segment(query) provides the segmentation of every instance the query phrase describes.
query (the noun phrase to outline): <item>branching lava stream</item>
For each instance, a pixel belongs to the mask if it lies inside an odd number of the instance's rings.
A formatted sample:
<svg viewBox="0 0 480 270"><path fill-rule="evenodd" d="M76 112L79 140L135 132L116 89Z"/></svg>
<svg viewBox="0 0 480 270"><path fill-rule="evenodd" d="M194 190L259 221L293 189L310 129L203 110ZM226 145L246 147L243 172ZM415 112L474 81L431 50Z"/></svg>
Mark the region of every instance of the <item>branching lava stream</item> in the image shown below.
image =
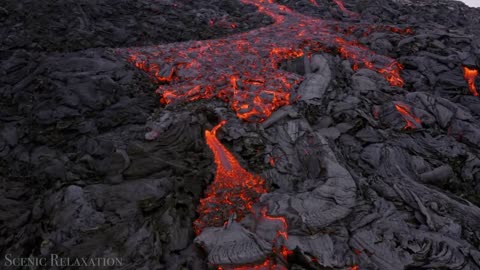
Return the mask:
<svg viewBox="0 0 480 270"><path fill-rule="evenodd" d="M157 90L163 104L215 98L226 101L241 119L252 122L262 122L277 108L290 104L294 97L296 88L302 80L301 76L279 69L278 64L285 60L300 57L321 51L337 53L350 61L355 69L364 67L382 74L392 86L403 86L403 81L400 75L401 65L393 59L375 53L338 30L342 22L324 20L301 14L271 0L240 0L245 4L257 6L258 11L271 17L275 21L272 25L220 39L182 42L149 47L128 49L129 59L139 68L149 73L161 84ZM410 31L393 28L392 32L401 33L410 33ZM334 2L345 12L345 8L340 0ZM381 30L390 30L388 26ZM313 0L312 5L317 3Z"/></svg>

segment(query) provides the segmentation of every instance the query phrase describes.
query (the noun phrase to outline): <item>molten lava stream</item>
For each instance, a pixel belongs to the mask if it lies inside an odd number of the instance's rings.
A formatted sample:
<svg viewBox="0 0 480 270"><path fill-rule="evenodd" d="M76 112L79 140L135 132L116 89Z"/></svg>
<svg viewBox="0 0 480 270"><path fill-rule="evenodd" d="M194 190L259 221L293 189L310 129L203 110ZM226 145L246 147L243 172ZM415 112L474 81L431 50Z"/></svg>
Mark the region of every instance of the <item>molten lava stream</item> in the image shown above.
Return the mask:
<svg viewBox="0 0 480 270"><path fill-rule="evenodd" d="M468 86L471 93L475 96L479 96L479 94L476 88L475 81L478 75L478 69L472 69L468 67L464 66L466 67L463 67L464 75L465 80L467 80Z"/></svg>
<svg viewBox="0 0 480 270"><path fill-rule="evenodd" d="M198 235L205 226L221 227L231 216L235 214L238 220L242 218L247 214L251 213L252 207L261 194L266 193L266 189L264 185L264 180L258 176L251 174L241 167L239 163L235 158L221 143L216 137L217 130L227 122L223 121L210 131L205 131L206 142L213 153L216 166L216 174L213 182L207 189L204 199L201 199L198 211L200 216L195 223L196 231Z"/></svg>
<svg viewBox="0 0 480 270"><path fill-rule="evenodd" d="M262 122L278 108L290 104L295 96L295 90L304 77L279 69L279 62L323 51L334 52L351 61L354 68L368 68L381 74L393 86L403 87L403 81L400 75L402 66L393 59L379 55L347 36L339 32L341 22L324 20L301 14L271 0L240 0L244 3L256 6L259 12L269 16L274 20L273 24L243 33L218 39L182 42L127 50L131 62L154 77L160 84L156 92L161 96L161 102L166 105L177 101L184 102L216 98L226 102L239 118L251 122ZM405 34L410 32L388 27L373 27L369 31L385 30ZM336 0L339 7L343 6L342 1Z"/></svg>
<svg viewBox="0 0 480 270"><path fill-rule="evenodd" d="M218 129L224 125L227 121L222 121L210 131L205 131L205 136L207 144L214 154L214 161L216 165L216 174L213 183L208 187L204 198L200 200L200 204L198 208L199 217L194 223L195 230L197 235L201 233L202 229L208 226L215 227L221 227L234 215L238 221L248 214L256 215L253 206L262 193L266 193L265 182L261 177L254 175L243 169L231 152L224 146L221 143L216 136ZM260 219L266 222L275 222L279 224L277 232L277 237L274 241L281 237L287 239L288 237L287 232L288 228L285 218L268 216L266 207L260 210ZM269 258L261 264L253 266L242 266L228 269L242 270L251 269L286 269L277 265ZM291 253L283 247L281 251L275 252L280 256L286 257Z"/></svg>

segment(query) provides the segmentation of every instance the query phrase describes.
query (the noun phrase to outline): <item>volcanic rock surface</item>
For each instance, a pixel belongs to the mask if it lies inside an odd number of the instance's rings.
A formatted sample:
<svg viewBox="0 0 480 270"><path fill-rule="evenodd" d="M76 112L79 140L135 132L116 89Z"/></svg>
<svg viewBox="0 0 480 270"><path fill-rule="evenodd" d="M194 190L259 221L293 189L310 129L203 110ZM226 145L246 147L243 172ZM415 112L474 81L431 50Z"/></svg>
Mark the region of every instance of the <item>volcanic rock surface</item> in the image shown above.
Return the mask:
<svg viewBox="0 0 480 270"><path fill-rule="evenodd" d="M61 257L121 257L127 269L480 269L480 100L478 96L480 59L480 11L453 0L316 0L228 0L53 1L5 0L0 7L0 203L0 262L3 268L6 253L16 257L39 257L57 254Z"/></svg>

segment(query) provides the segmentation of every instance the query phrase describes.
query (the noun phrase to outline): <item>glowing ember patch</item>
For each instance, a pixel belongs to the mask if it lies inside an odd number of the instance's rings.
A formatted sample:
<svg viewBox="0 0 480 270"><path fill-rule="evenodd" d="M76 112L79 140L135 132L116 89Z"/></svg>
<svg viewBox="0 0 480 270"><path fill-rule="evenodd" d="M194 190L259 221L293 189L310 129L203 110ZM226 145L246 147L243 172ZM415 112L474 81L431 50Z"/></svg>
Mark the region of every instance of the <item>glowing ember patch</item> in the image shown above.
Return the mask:
<svg viewBox="0 0 480 270"><path fill-rule="evenodd" d="M288 250L287 248L283 247L282 246L281 253L284 258L286 258L294 253L292 250Z"/></svg>
<svg viewBox="0 0 480 270"><path fill-rule="evenodd" d="M476 88L475 82L476 78L478 75L478 69L471 69L467 67L463 67L464 75L465 80L467 80L468 86L471 93L475 96L479 96L479 94Z"/></svg>
<svg viewBox="0 0 480 270"><path fill-rule="evenodd" d="M276 159L272 156L269 157L269 162L270 166L275 167L276 161Z"/></svg>
<svg viewBox="0 0 480 270"><path fill-rule="evenodd" d="M306 56L322 51L337 53L351 61L355 69L364 67L380 73L394 86L403 86L403 81L400 76L401 67L395 60L377 54L355 41L351 41L341 35L338 22L323 20L298 13L271 0L242 0L243 3L256 6L258 11L271 17L275 21L272 25L220 39L176 43L142 48L128 49L129 59L137 67L147 72L161 84L156 92L161 96L160 101L165 104L215 98L227 102L240 119L252 122L262 122L278 108L289 104L296 99L295 90L302 80L302 76L279 69L278 64L285 60ZM403 31L388 27L380 30ZM344 8L343 4L338 0L337 5Z"/></svg>
<svg viewBox="0 0 480 270"><path fill-rule="evenodd" d="M406 124L403 129L415 129L419 126L421 125L421 119L415 116L408 105L398 102L395 105L395 107L405 120Z"/></svg>
<svg viewBox="0 0 480 270"><path fill-rule="evenodd" d="M349 270L360 270L359 266L357 265L350 267Z"/></svg>

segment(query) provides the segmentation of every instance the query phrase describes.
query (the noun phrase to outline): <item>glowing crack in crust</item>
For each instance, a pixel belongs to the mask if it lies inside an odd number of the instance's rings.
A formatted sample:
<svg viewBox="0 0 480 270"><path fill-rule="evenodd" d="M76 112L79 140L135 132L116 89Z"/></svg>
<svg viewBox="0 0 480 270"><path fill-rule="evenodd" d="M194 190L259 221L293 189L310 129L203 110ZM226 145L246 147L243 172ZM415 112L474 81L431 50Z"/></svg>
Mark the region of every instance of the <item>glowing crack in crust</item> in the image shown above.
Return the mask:
<svg viewBox="0 0 480 270"><path fill-rule="evenodd" d="M274 23L265 27L219 39L173 43L149 47L135 48L128 49L129 59L137 67L152 75L160 85L156 91L161 97L161 103L166 104L215 98L226 101L239 118L251 122L262 122L277 108L290 104L295 98L295 90L302 80L302 76L279 69L279 63L285 60L306 56L321 51L326 51L336 53L351 61L354 69L367 68L382 74L392 86L403 87L403 81L400 75L401 65L391 58L377 54L348 37L348 33L342 33L343 23L336 21L328 21L301 14L271 0L240 0L245 4L255 5L258 11L271 17ZM389 27L382 28L396 33L407 34L412 31ZM335 0L338 6L352 16L345 8L340 0ZM318 5L315 0L310 2L314 5Z"/></svg>
<svg viewBox="0 0 480 270"><path fill-rule="evenodd" d="M400 102L396 102L395 107L397 111L401 114L405 121L405 125L402 129L415 129L419 127L421 127L421 123L422 123L421 119L416 116L415 115L412 111L410 107L406 104Z"/></svg>

